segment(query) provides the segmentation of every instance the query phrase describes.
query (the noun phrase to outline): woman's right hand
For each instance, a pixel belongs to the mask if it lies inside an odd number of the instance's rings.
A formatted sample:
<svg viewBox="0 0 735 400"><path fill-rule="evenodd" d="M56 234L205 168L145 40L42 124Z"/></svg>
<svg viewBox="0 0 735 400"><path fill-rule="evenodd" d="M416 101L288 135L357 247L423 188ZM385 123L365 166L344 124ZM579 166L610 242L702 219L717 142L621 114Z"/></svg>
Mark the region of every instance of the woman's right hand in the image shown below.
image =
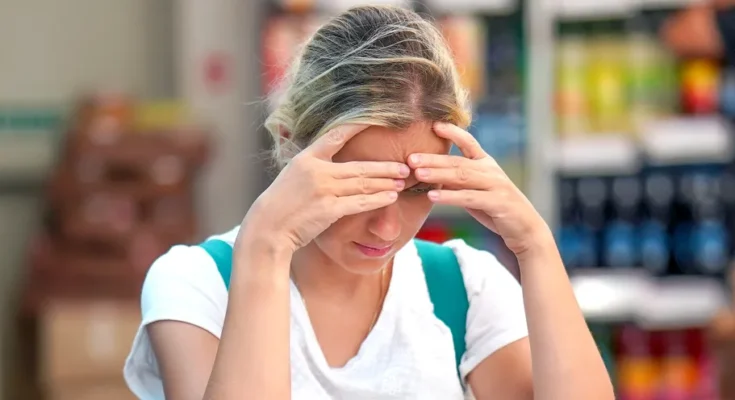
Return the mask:
<svg viewBox="0 0 735 400"><path fill-rule="evenodd" d="M382 208L396 201L410 173L409 166L396 162L359 162L333 163L332 159L352 137L366 129L369 125L346 124L329 131L293 158L272 183L257 199L246 216L241 229L241 233L249 232L260 240L266 239L270 245L292 252L304 246L342 217Z"/></svg>

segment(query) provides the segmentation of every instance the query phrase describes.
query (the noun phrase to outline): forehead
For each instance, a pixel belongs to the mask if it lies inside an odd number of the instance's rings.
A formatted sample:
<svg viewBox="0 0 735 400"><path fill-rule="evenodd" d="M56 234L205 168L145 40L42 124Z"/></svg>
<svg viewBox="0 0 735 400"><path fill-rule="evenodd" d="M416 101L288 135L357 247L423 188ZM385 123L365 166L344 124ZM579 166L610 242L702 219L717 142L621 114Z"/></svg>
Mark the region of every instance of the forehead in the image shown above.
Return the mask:
<svg viewBox="0 0 735 400"><path fill-rule="evenodd" d="M359 133L347 143L332 159L336 162L361 161L386 161L405 162L409 154L416 153L448 154L451 143L439 137L434 133L430 122L418 122L413 124L408 129L398 130L377 126L372 126Z"/></svg>

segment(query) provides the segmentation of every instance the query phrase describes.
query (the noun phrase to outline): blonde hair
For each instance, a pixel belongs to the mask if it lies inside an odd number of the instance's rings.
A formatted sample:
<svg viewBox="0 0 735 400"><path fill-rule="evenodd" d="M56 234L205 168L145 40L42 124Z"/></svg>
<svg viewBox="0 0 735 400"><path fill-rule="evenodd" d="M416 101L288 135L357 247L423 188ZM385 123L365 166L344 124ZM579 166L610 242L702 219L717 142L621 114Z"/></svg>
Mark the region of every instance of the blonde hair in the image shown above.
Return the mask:
<svg viewBox="0 0 735 400"><path fill-rule="evenodd" d="M265 125L274 139L273 157L279 168L284 166L290 159L320 136L335 127L347 123L361 123L403 130L419 120L450 122L465 128L471 119L467 92L461 86L456 68L448 46L436 26L413 11L391 6L365 6L354 8L332 19L319 29L305 45L285 81L287 86L282 101L266 120Z"/></svg>

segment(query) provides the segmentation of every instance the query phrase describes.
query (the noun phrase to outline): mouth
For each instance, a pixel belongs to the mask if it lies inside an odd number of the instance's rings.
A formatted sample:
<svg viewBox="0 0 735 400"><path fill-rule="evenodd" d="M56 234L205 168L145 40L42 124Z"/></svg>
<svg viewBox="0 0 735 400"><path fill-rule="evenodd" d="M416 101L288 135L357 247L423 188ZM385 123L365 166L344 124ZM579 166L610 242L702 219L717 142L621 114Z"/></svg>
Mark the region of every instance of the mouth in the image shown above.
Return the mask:
<svg viewBox="0 0 735 400"><path fill-rule="evenodd" d="M367 245L355 242L354 243L360 252L369 257L377 258L382 257L388 254L392 249L394 245Z"/></svg>

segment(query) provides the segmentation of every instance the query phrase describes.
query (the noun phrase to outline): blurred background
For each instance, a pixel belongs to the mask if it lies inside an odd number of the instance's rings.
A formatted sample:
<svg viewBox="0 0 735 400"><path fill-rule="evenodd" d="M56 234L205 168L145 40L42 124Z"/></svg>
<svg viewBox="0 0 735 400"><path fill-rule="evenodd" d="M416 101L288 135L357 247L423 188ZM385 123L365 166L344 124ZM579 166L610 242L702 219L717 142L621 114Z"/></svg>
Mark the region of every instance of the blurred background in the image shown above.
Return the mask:
<svg viewBox="0 0 735 400"><path fill-rule="evenodd" d="M621 399L735 399L727 380L735 375L735 322L729 311L731 301L729 277L735 254L735 169L731 121L735 114L735 61L726 50L735 43L735 18L728 1L662 0L266 0L255 1L145 0L0 0L0 378L0 399L131 399L120 373L140 320L138 297L149 263L175 243L193 243L239 224L249 205L272 179L264 153L270 142L261 124L278 95L276 84L301 43L328 17L358 3L391 4L414 8L437 20L451 46L465 85L471 89L475 115L470 131L524 191L553 228L580 303L597 340ZM478 247L493 251L518 278L517 266L500 241L461 211L436 207L419 236L436 242L459 236Z"/></svg>

